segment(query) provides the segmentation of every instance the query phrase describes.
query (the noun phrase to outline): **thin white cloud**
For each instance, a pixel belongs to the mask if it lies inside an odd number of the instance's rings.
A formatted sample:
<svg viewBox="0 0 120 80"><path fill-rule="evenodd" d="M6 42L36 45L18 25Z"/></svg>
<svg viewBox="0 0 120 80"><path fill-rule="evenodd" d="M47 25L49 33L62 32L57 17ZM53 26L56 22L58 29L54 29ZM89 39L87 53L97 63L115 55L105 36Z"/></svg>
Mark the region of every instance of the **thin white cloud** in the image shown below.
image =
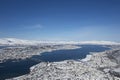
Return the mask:
<svg viewBox="0 0 120 80"><path fill-rule="evenodd" d="M43 28L43 26L39 24L31 26L31 28L38 28L36 29L40 28L39 29Z"/></svg>
<svg viewBox="0 0 120 80"><path fill-rule="evenodd" d="M27 29L42 29L44 27L40 24L36 24L34 25L24 25L24 28Z"/></svg>

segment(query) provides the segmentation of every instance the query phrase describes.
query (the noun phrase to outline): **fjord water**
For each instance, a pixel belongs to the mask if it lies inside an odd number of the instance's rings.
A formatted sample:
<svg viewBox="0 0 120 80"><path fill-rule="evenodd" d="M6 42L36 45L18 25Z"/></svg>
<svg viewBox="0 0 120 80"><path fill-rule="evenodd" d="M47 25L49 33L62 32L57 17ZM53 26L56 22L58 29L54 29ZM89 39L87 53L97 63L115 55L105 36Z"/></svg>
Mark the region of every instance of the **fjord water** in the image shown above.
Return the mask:
<svg viewBox="0 0 120 80"><path fill-rule="evenodd" d="M40 59L41 61L50 62L60 61L67 60L72 60L70 59L75 60L82 59L86 57L86 55L90 53L91 52L101 52L109 49L109 48L97 45L81 45L81 48L77 49L67 50L61 50L49 52L42 53L40 56L34 56L31 58Z"/></svg>
<svg viewBox="0 0 120 80"><path fill-rule="evenodd" d="M32 58L28 59L15 62L9 60L9 61L2 63L0 63L0 80L3 80L7 78L10 78L19 76L29 73L29 68L34 65L40 63L42 61L47 62L51 62L60 61L73 59L72 60L82 59L86 57L86 55L90 53L91 52L101 52L107 50L109 50L109 48L98 45L81 45L82 48L69 50L60 50L49 52L42 53L41 55L37 56L33 56Z"/></svg>

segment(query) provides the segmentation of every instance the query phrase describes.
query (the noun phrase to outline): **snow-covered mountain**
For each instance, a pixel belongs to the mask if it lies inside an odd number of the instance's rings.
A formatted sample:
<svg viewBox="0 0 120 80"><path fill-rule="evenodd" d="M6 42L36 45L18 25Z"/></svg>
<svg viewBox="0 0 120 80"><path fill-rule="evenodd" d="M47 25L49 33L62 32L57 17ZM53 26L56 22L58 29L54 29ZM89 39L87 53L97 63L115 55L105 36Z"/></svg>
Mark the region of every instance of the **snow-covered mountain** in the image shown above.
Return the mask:
<svg viewBox="0 0 120 80"><path fill-rule="evenodd" d="M40 42L36 41L25 40L13 38L2 38L4 39L0 39L0 44L3 45L35 45L39 43Z"/></svg>
<svg viewBox="0 0 120 80"><path fill-rule="evenodd" d="M46 44L92 44L95 45L93 44L98 45L120 45L120 43L108 41L37 41L29 40L25 40L13 38L4 38L0 39L0 45L33 45Z"/></svg>

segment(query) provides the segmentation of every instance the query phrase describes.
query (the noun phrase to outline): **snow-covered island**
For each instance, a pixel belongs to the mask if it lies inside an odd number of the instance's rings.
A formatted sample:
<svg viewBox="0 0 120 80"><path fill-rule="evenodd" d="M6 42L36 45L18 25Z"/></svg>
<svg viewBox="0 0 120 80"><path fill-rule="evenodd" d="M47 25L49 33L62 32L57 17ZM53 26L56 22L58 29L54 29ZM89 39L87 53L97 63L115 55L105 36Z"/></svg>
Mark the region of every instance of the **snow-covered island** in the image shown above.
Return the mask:
<svg viewBox="0 0 120 80"><path fill-rule="evenodd" d="M44 45L40 46L41 45L37 46L19 46L21 47L17 46L8 47L0 49L0 63L2 63L8 60L20 60L24 59L29 58L35 55L39 55L44 52L50 52L56 50L61 50L70 49L74 49L81 48L79 46L71 45L46 45L42 46Z"/></svg>
<svg viewBox="0 0 120 80"><path fill-rule="evenodd" d="M93 54L91 54L91 57L86 57L86 61L85 59L83 60L78 61L70 60L63 61L59 62L50 62L52 63L44 62L40 63L31 67L30 69L30 73L22 76L10 79L6 79L9 80L120 80L120 49L113 49L115 50L111 50L99 53Z"/></svg>
<svg viewBox="0 0 120 80"><path fill-rule="evenodd" d="M22 76L12 78L6 80L120 80L120 43L113 42L107 41L95 41L89 42L91 41L81 42L72 42L74 41L66 42L62 42L64 41L58 42L46 42L32 41L15 39L0 39L1 42L0 43L3 47L3 45L7 46L6 45L9 47L1 48L0 51L0 62L2 63L8 60L13 59L19 60L29 58L33 56L34 55L39 55L44 52L47 52L55 50L69 49L73 49L79 48L81 47L75 45L84 45L88 44L93 45L104 45L113 49L103 52L101 52L88 55L87 56L85 59L79 60L78 61L74 60L68 60L57 62L42 62L38 64L31 67L30 69L30 73Z"/></svg>
<svg viewBox="0 0 120 80"><path fill-rule="evenodd" d="M55 50L71 49L76 49L81 47L79 46L75 46L78 45L82 45L86 44L95 45L118 45L119 43L107 41L86 41L82 42L68 41L69 42L65 41L54 42L52 41L34 41L26 40L11 38L2 38L4 39L0 39L0 47L4 46L8 46L7 47L1 48L0 51L0 63L4 62L8 60L17 60L29 58L33 56L34 55L39 55L44 52L49 52Z"/></svg>

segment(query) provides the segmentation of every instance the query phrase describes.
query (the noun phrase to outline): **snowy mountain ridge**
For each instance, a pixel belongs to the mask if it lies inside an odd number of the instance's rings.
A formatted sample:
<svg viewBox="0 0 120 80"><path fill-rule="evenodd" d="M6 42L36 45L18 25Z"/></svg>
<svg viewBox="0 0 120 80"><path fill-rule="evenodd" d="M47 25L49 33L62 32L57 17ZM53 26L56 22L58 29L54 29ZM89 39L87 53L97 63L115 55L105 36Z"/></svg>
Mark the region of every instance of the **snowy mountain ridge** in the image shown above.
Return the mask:
<svg viewBox="0 0 120 80"><path fill-rule="evenodd" d="M95 45L93 44L98 45L120 45L120 43L108 41L41 41L27 40L20 39L12 38L1 38L0 41L0 45L33 45L46 44L91 44Z"/></svg>

